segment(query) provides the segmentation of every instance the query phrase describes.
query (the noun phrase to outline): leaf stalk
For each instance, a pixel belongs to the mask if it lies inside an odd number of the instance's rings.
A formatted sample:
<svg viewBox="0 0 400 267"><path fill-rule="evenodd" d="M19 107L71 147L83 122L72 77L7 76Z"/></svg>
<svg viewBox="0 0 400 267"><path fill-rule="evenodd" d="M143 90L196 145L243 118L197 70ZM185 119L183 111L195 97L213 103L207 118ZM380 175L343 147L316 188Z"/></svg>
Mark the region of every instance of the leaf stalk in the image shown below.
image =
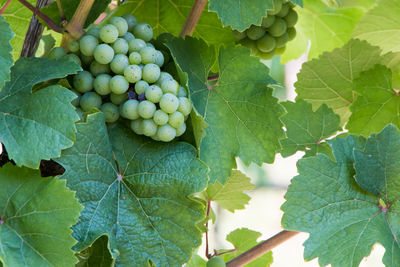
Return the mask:
<svg viewBox="0 0 400 267"><path fill-rule="evenodd" d="M193 33L202 13L207 2L207 0L195 0L195 1L192 7L189 15L188 15L179 35L182 39L186 36L192 36Z"/></svg>

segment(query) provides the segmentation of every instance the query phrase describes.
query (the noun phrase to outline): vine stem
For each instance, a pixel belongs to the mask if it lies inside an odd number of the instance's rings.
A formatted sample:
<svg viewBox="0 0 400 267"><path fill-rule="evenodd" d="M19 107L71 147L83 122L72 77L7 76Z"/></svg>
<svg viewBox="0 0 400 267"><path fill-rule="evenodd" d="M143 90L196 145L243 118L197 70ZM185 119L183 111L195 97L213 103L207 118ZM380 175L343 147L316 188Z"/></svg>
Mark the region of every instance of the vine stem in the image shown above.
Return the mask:
<svg viewBox="0 0 400 267"><path fill-rule="evenodd" d="M269 239L262 242L254 247L228 262L227 261L226 267L237 267L242 266L260 257L264 254L298 234L299 232L283 230Z"/></svg>
<svg viewBox="0 0 400 267"><path fill-rule="evenodd" d="M212 201L208 200L207 205L207 210L206 214L207 218L207 222L206 222L205 226L207 229L206 234L205 232L206 245L205 252L205 256L209 259L211 256L209 252L209 248L208 235L208 224L209 220L208 216L209 217L211 202Z"/></svg>
<svg viewBox="0 0 400 267"><path fill-rule="evenodd" d="M2 15L5 11L11 2L13 0L8 0L0 10L0 15Z"/></svg>
<svg viewBox="0 0 400 267"><path fill-rule="evenodd" d="M195 0L195 1L192 7L189 15L188 15L179 35L182 39L186 36L190 36L192 35L201 15L207 2L207 0Z"/></svg>

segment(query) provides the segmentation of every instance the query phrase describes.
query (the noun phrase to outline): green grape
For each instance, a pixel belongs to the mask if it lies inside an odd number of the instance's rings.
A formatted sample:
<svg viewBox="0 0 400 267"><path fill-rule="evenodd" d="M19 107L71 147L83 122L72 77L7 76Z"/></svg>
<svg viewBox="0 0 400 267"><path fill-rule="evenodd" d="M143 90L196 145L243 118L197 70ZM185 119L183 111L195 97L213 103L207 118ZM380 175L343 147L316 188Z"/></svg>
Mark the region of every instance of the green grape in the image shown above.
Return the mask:
<svg viewBox="0 0 400 267"><path fill-rule="evenodd" d="M257 46L256 41L252 40L248 38L244 38L246 39L241 40L239 43L246 47L248 47L250 50L257 49Z"/></svg>
<svg viewBox="0 0 400 267"><path fill-rule="evenodd" d="M140 102L138 108L138 112L141 118L142 117L144 119L148 119L152 118L156 110L156 108L155 104L147 100L143 100L145 101Z"/></svg>
<svg viewBox="0 0 400 267"><path fill-rule="evenodd" d="M173 127L168 124L161 126L158 129L157 134L160 140L160 141L167 142L172 141L176 136L176 131Z"/></svg>
<svg viewBox="0 0 400 267"><path fill-rule="evenodd" d="M129 50L130 54L132 52L138 52L142 49L146 47L146 42L141 39L135 39L128 42Z"/></svg>
<svg viewBox="0 0 400 267"><path fill-rule="evenodd" d="M67 55L66 51L61 47L53 47L49 52L47 56L48 58L53 59L59 59Z"/></svg>
<svg viewBox="0 0 400 267"><path fill-rule="evenodd" d="M275 52L275 55L281 55L285 52L286 48L286 46L282 46L284 47L277 48Z"/></svg>
<svg viewBox="0 0 400 267"><path fill-rule="evenodd" d="M151 85L146 89L145 94L146 99L154 103L158 103L161 99L162 95L163 97L163 92L159 86L155 85Z"/></svg>
<svg viewBox="0 0 400 267"><path fill-rule="evenodd" d="M79 57L77 55L73 54L68 54L64 56L66 57L65 58L69 61L73 62L78 65L81 66L81 61Z"/></svg>
<svg viewBox="0 0 400 267"><path fill-rule="evenodd" d="M107 95L111 93L110 87L109 84L112 77L110 75L106 74L100 74L94 79L93 86L95 91L100 95Z"/></svg>
<svg viewBox="0 0 400 267"><path fill-rule="evenodd" d="M109 64L112 60L114 57L114 51L112 47L106 44L99 44L94 50L93 55L96 61L101 64Z"/></svg>
<svg viewBox="0 0 400 267"><path fill-rule="evenodd" d="M142 130L144 135L150 137L156 134L157 132L158 127L157 126L154 122L153 120L149 119L142 121Z"/></svg>
<svg viewBox="0 0 400 267"><path fill-rule="evenodd" d="M117 74L123 74L125 69L125 68L129 66L129 60L127 56L122 54L118 54L116 55L115 55L110 64L110 67L113 72Z"/></svg>
<svg viewBox="0 0 400 267"><path fill-rule="evenodd" d="M118 29L115 26L111 24L107 24L100 29L100 39L105 43L112 43L116 41L119 35Z"/></svg>
<svg viewBox="0 0 400 267"><path fill-rule="evenodd" d="M284 17L289 13L290 7L289 3L284 3L286 4L283 4L281 9L280 12L275 15L279 17Z"/></svg>
<svg viewBox="0 0 400 267"><path fill-rule="evenodd" d="M225 267L226 265L223 259L218 257L211 257L213 258L209 259L206 265L206 267Z"/></svg>
<svg viewBox="0 0 400 267"><path fill-rule="evenodd" d="M133 132L134 132L139 135L142 135L143 134L142 125L142 119L136 119L138 120L131 121L130 126Z"/></svg>
<svg viewBox="0 0 400 267"><path fill-rule="evenodd" d="M183 123L176 129L176 137L182 136L185 132L186 130L186 125L187 124Z"/></svg>
<svg viewBox="0 0 400 267"><path fill-rule="evenodd" d="M286 21L288 29L289 28L294 27L298 20L298 15L296 11L292 9L291 8L289 12L284 18L285 22Z"/></svg>
<svg viewBox="0 0 400 267"><path fill-rule="evenodd" d="M161 110L157 110L154 114L153 119L156 124L160 126L167 124L169 118L168 114Z"/></svg>
<svg viewBox="0 0 400 267"><path fill-rule="evenodd" d="M79 43L81 53L86 56L93 56L94 51L98 44L98 39L95 37L91 35L84 35L84 36L80 38Z"/></svg>
<svg viewBox="0 0 400 267"><path fill-rule="evenodd" d="M138 23L137 19L132 15L130 14L126 14L122 16L126 21L128 25L128 31L131 32Z"/></svg>
<svg viewBox="0 0 400 267"><path fill-rule="evenodd" d="M287 28L287 26L285 20L281 18L276 18L274 24L269 28L268 29L269 34L274 37L278 37L282 35L286 32Z"/></svg>
<svg viewBox="0 0 400 267"><path fill-rule="evenodd" d="M292 28L288 28L287 31L288 37L288 41L289 41L293 40L296 36L296 30L293 26Z"/></svg>
<svg viewBox="0 0 400 267"><path fill-rule="evenodd" d="M96 61L93 61L90 65L90 72L91 72L93 76L97 76L101 74L105 74L110 73L110 68L109 64L101 64Z"/></svg>
<svg viewBox="0 0 400 267"><path fill-rule="evenodd" d="M127 54L129 48L128 43L125 39L121 38L119 38L113 43L112 47L116 55L117 54Z"/></svg>
<svg viewBox="0 0 400 267"><path fill-rule="evenodd" d="M152 27L148 24L144 23L140 23L136 25L133 30L133 35L134 33L135 37L139 38L147 42L151 40L153 37L153 31Z"/></svg>
<svg viewBox="0 0 400 267"><path fill-rule="evenodd" d="M275 16L271 15L267 15L269 16L263 18L262 23L262 25L260 25L264 28L267 28L271 26L274 22L275 20Z"/></svg>
<svg viewBox="0 0 400 267"><path fill-rule="evenodd" d="M74 53L78 52L80 48L79 47L79 43L77 41L73 41L69 43L68 46L68 50L73 53Z"/></svg>
<svg viewBox="0 0 400 267"><path fill-rule="evenodd" d="M180 97L185 97L187 96L187 92L186 88L185 88L181 86L179 86L178 92L177 96Z"/></svg>
<svg viewBox="0 0 400 267"><path fill-rule="evenodd" d="M137 65L130 65L126 67L124 71L124 76L126 80L130 83L135 83L141 80L142 76L142 72L141 68Z"/></svg>
<svg viewBox="0 0 400 267"><path fill-rule="evenodd" d="M247 37L246 31L241 32L234 30L233 32L234 36L236 39L237 40L241 40Z"/></svg>
<svg viewBox="0 0 400 267"><path fill-rule="evenodd" d="M129 42L135 39L134 35L130 32L127 32L122 38L126 40L128 43L129 45Z"/></svg>
<svg viewBox="0 0 400 267"><path fill-rule="evenodd" d="M84 65L88 66L94 61L94 57L92 56L86 56L82 54L80 56L81 60Z"/></svg>
<svg viewBox="0 0 400 267"><path fill-rule="evenodd" d="M139 118L138 107L139 103L140 102L134 99L129 99L122 105L121 106L120 112L121 116L127 119L131 120L135 120Z"/></svg>
<svg viewBox="0 0 400 267"><path fill-rule="evenodd" d="M257 56L263 59L268 60L273 58L275 54L276 50L277 49L275 49L271 51L266 53L260 51L255 54Z"/></svg>
<svg viewBox="0 0 400 267"><path fill-rule="evenodd" d="M139 53L137 52L132 52L131 54L130 52L129 59L130 64L137 65L141 63L141 57Z"/></svg>
<svg viewBox="0 0 400 267"><path fill-rule="evenodd" d="M89 29L86 34L89 35L91 35L97 38L98 40L100 37L100 29L97 27L93 27Z"/></svg>
<svg viewBox="0 0 400 267"><path fill-rule="evenodd" d="M283 35L276 38L276 47L279 48L284 47L289 40L289 36L288 33L287 33L283 34Z"/></svg>
<svg viewBox="0 0 400 267"><path fill-rule="evenodd" d="M276 39L268 34L267 34L260 39L256 41L257 45L257 48L262 52L266 53L271 51L275 49L276 45Z"/></svg>
<svg viewBox="0 0 400 267"><path fill-rule="evenodd" d="M156 54L154 63L160 67L162 67L162 66L164 63L164 58L163 53L157 50L156 49Z"/></svg>
<svg viewBox="0 0 400 267"><path fill-rule="evenodd" d="M279 13L282 7L282 1L280 0L275 0L273 1L274 5L274 9L270 10L267 11L267 14L270 15L275 15Z"/></svg>
<svg viewBox="0 0 400 267"><path fill-rule="evenodd" d="M160 67L154 64L147 64L143 67L143 71L142 75L143 79L144 80L149 83L154 83L159 79L160 75Z"/></svg>
<svg viewBox="0 0 400 267"><path fill-rule="evenodd" d="M105 121L108 123L112 123L118 120L119 116L119 111L117 106L111 103L104 103L100 108L100 109L104 114Z"/></svg>
<svg viewBox="0 0 400 267"><path fill-rule="evenodd" d="M175 112L169 115L169 119L168 123L173 127L176 129L182 124L184 123L184 116L181 112L177 111L175 111Z"/></svg>
<svg viewBox="0 0 400 267"><path fill-rule="evenodd" d="M126 20L124 18L120 17L112 17L109 21L109 23L113 25L117 28L118 32L118 36L121 37L125 35L125 34L128 30L128 24Z"/></svg>
<svg viewBox="0 0 400 267"><path fill-rule="evenodd" d="M173 80L174 78L169 73L162 71L160 72L160 76L156 83L160 85L161 85L163 81L168 80Z"/></svg>
<svg viewBox="0 0 400 267"><path fill-rule="evenodd" d="M141 80L139 81L135 84L135 91L137 95L139 95L145 93L146 89L150 86L149 85L146 81Z"/></svg>
<svg viewBox="0 0 400 267"><path fill-rule="evenodd" d="M163 95L160 101L160 106L163 111L170 114L174 112L178 109L179 103L179 102L178 98L174 95L170 93L167 93Z"/></svg>
<svg viewBox="0 0 400 267"><path fill-rule="evenodd" d="M154 45L152 43L148 42L147 44L146 42L146 47L150 47L155 49Z"/></svg>
<svg viewBox="0 0 400 267"><path fill-rule="evenodd" d="M247 37L252 40L257 40L264 36L266 32L265 29L259 26L252 25L246 32L247 33Z"/></svg>
<svg viewBox="0 0 400 267"><path fill-rule="evenodd" d="M150 137L152 138L152 139L156 141L160 141L160 137L159 139L158 134L156 131L156 134Z"/></svg>
<svg viewBox="0 0 400 267"><path fill-rule="evenodd" d="M126 93L120 94L115 94L111 92L110 95L110 100L113 104L118 105L122 104L123 103L127 100L128 100L128 97Z"/></svg>
<svg viewBox="0 0 400 267"><path fill-rule="evenodd" d="M164 80L161 84L161 88L164 94L165 93L171 93L175 95L177 95L179 86L178 82L173 79L166 79L168 80Z"/></svg>
<svg viewBox="0 0 400 267"><path fill-rule="evenodd" d="M188 116L190 113L192 109L192 105L190 100L188 98L184 97L179 97L179 105L177 110L185 116Z"/></svg>
<svg viewBox="0 0 400 267"><path fill-rule="evenodd" d="M100 96L94 92L87 92L83 94L80 99L80 105L81 109L85 112L87 112L94 108L95 108L99 109L102 103L102 100Z"/></svg>
<svg viewBox="0 0 400 267"><path fill-rule="evenodd" d="M93 81L94 79L90 72L86 71L81 71L73 77L73 87L79 92L84 93L92 90L93 88Z"/></svg>
<svg viewBox="0 0 400 267"><path fill-rule="evenodd" d="M117 94L121 94L126 93L129 88L129 84L125 78L121 75L116 75L110 79L109 86L112 93Z"/></svg>
<svg viewBox="0 0 400 267"><path fill-rule="evenodd" d="M154 63L156 60L156 51L154 48L150 47L143 47L139 52L141 56L141 60L143 64L147 64Z"/></svg>
<svg viewBox="0 0 400 267"><path fill-rule="evenodd" d="M74 94L75 92L76 97L75 99L71 101L71 104L75 106L76 107L80 106L79 105L79 103L81 95L79 92L73 89L71 90Z"/></svg>

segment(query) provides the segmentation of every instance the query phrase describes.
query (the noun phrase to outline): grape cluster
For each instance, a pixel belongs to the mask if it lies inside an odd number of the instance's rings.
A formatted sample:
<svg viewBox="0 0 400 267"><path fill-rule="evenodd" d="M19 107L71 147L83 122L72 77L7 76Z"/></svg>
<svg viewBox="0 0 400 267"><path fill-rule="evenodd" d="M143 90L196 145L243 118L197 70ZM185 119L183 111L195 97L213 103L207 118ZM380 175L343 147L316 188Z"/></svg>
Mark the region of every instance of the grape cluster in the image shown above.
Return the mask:
<svg viewBox="0 0 400 267"><path fill-rule="evenodd" d="M157 50L151 42L153 35L153 31L150 25L143 23L139 23L133 15L125 15L121 17L113 17L101 28L93 27L77 41L69 43L69 55L60 47L55 48L49 52L48 57L55 58L68 57L68 59L82 66L84 70L75 75L71 79L72 87L78 98L72 103L86 113L94 108L100 109L104 114L106 122L113 123L121 117L130 121L130 127L136 134L148 136L155 140L167 142L183 134L186 130L186 121L192 109L192 105L187 96L187 91L169 73L163 70L168 69L168 62L170 58L166 50Z"/></svg>
<svg viewBox="0 0 400 267"><path fill-rule="evenodd" d="M298 19L298 13L293 9L295 5L285 0L274 0L274 10L267 10L267 16L263 18L261 26L252 25L251 27L243 32L234 31L234 34L239 43L251 49L252 54L260 57L264 59L269 59L276 55L280 55L285 51L286 43L294 39L296 35L296 31L294 27Z"/></svg>

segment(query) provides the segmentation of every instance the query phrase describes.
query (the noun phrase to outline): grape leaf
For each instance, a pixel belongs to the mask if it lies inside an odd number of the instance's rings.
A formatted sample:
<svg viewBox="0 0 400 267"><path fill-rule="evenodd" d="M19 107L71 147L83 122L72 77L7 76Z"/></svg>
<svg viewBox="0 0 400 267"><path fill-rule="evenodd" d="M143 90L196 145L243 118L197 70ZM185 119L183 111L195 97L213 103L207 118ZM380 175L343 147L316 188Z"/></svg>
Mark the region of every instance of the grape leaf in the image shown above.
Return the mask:
<svg viewBox="0 0 400 267"><path fill-rule="evenodd" d="M185 40L177 39L167 44L180 70L181 82L186 83L191 93L191 99L197 112L203 117L208 125L205 129L206 135L200 142L200 158L207 163L210 168L210 183L214 183L217 179L220 183L225 183L235 165L235 156L240 157L247 166L251 163L273 162L276 151L280 150L279 141L284 135L279 117L284 114L283 108L277 103L277 99L272 96L272 89L266 86L274 82L268 74L268 68L256 58L249 56L249 49L242 47L232 47L220 48L218 58L220 72L218 82L214 85L209 85L207 80L208 74L216 59L215 49L206 45L203 41L192 38L186 38Z"/></svg>
<svg viewBox="0 0 400 267"><path fill-rule="evenodd" d="M120 16L129 13L134 15L140 22L144 22L150 24L153 28L155 38L162 33L167 32L177 37L189 13L194 0L149 0L145 1L135 0L127 0L110 14ZM199 37L203 38L206 42L219 45L223 43L227 44L231 44L235 42L235 39L230 28L224 28L216 13L208 11L207 4L198 22L194 31L193 36Z"/></svg>
<svg viewBox="0 0 400 267"><path fill-rule="evenodd" d="M114 262L111 256L110 252L108 248L108 240L106 236L102 236L96 240L92 245L92 246L78 253L77 256L80 262L74 266L76 267L109 267L113 266Z"/></svg>
<svg viewBox="0 0 400 267"><path fill-rule="evenodd" d="M0 140L5 146L10 157L19 165L24 165L33 168L38 168L41 159L48 159L59 156L62 149L72 146L75 136L75 128L74 124L79 118L70 102L77 96L74 93L60 86L50 86L32 93L32 87L39 82L45 81L56 78L60 78L75 73L81 69L78 65L74 64L67 60L55 60L43 58L20 58L11 69L11 78L0 93Z"/></svg>
<svg viewBox="0 0 400 267"><path fill-rule="evenodd" d="M378 2L377 6L369 11L360 21L354 31L353 36L360 39L365 40L374 45L380 46L384 53L391 52L400 52L400 18L398 14L400 13L400 1L395 1L386 0Z"/></svg>
<svg viewBox="0 0 400 267"><path fill-rule="evenodd" d="M65 185L65 181L54 178L40 178L40 172L23 167L16 167L9 163L0 168L0 211L0 259L5 266L73 266L77 261L71 248L76 242L72 237L70 227L75 223L82 207L75 198L75 193L69 190Z"/></svg>
<svg viewBox="0 0 400 267"><path fill-rule="evenodd" d="M381 57L381 64L386 66L390 68L392 71L392 83L394 88L399 89L400 89L400 52L395 53L389 52Z"/></svg>
<svg viewBox="0 0 400 267"><path fill-rule="evenodd" d="M193 249L201 244L201 232L195 225L206 217L204 205L190 197L194 193L202 191L207 183L207 167L195 157L197 151L187 143L173 143L163 144L149 140L148 138L136 136L129 128L119 124L113 124L108 134L102 112L87 115L87 122L77 124L78 133L74 146L62 152L61 158L55 160L67 170L62 177L66 179L69 187L77 192L77 197L85 207L78 222L73 228L75 237L79 242L75 247L76 252L86 248L102 235L108 235L111 253L118 266L145 266L150 259L156 266L179 266L190 259Z"/></svg>
<svg viewBox="0 0 400 267"><path fill-rule="evenodd" d="M298 80L295 84L297 95L297 99L303 99L309 102L313 105L314 110L324 103L340 116L342 125L347 121L350 115L349 105L355 100L355 95L352 90L354 79L358 78L361 72L370 68L380 62L380 48L369 45L366 41L352 40L345 45L330 52L326 52L317 59L312 60L303 64L300 72L298 75Z"/></svg>
<svg viewBox="0 0 400 267"><path fill-rule="evenodd" d="M244 209L250 198L247 194L243 193L243 191L248 191L253 189L254 185L250 182L250 178L249 178L238 170L233 170L231 175L223 185L218 180L213 184L209 185L207 189L207 197L209 200L217 202L223 208L233 212L238 209Z"/></svg>
<svg viewBox="0 0 400 267"><path fill-rule="evenodd" d="M282 149L281 155L285 157L292 155L298 151L305 151L307 156L312 156L318 153L325 153L327 156L332 154L330 146L326 143L322 143L323 140L335 134L336 132L341 130L340 125L340 117L324 104L319 107L314 113L312 110L312 105L302 100L299 100L295 103L289 101L281 103L285 108L287 112L281 119L285 126L287 138L281 141Z"/></svg>
<svg viewBox="0 0 400 267"><path fill-rule="evenodd" d="M13 59L11 54L12 50L12 46L10 44L11 39L14 37L14 33L11 31L10 26L5 20L4 17L0 16L0 36L3 36L0 40L0 91L10 76L10 69L13 63Z"/></svg>
<svg viewBox="0 0 400 267"><path fill-rule="evenodd" d="M368 137L371 133L376 133L382 130L388 123L393 123L400 128L400 119L399 115L400 105L400 98L399 93L392 88L392 73L387 67L380 65L376 65L375 67L362 73L355 83L355 90L360 94L350 108L352 113L348 123L346 126L350 133L361 134Z"/></svg>
<svg viewBox="0 0 400 267"><path fill-rule="evenodd" d="M226 254L223 256L225 261L228 261L236 257L260 243L256 241L261 235L261 233L245 228L241 228L235 230L228 234L226 240L234 245L236 252ZM262 256L251 262L243 266L250 267L266 267L271 265L273 261L272 254L271 250Z"/></svg>
<svg viewBox="0 0 400 267"><path fill-rule="evenodd" d="M302 159L298 162L298 169L299 175L294 178L285 197L286 201L282 207L284 214L281 222L286 229L309 232L311 237L305 242L305 259L310 260L318 256L321 267L330 264L334 267L339 266L358 266L361 260L369 254L373 245L377 242L382 244L387 249L382 262L387 266L400 266L400 260L400 209L399 202L400 182L398 161L400 157L400 134L394 125L388 125L379 135L373 135L367 140L361 137L351 135L346 138L337 138L331 141L336 161L332 161L326 155L320 154L314 157ZM382 198L388 206L383 207L380 203ZM383 189L385 183L388 189ZM355 173L357 182L354 178Z"/></svg>

